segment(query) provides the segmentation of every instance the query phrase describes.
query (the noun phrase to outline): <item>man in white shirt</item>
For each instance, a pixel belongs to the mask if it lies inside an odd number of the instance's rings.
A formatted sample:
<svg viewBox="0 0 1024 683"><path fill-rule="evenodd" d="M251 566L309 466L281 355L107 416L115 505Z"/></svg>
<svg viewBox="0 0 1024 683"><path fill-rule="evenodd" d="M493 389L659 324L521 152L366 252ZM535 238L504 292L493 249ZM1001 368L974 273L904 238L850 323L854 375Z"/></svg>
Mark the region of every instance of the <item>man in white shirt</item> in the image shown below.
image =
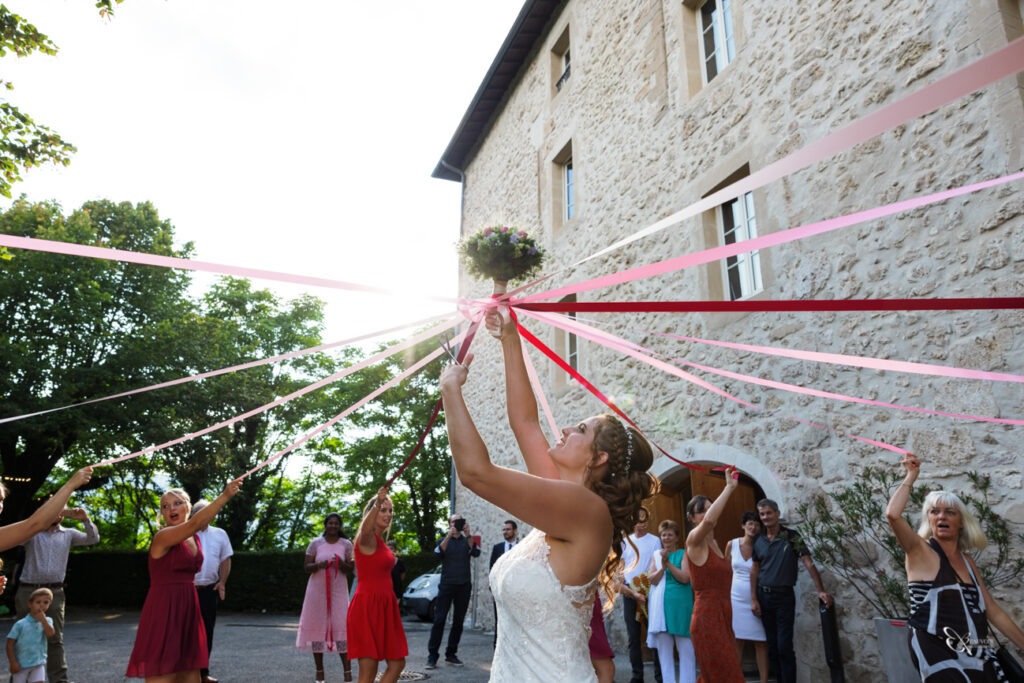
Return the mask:
<svg viewBox="0 0 1024 683"><path fill-rule="evenodd" d="M634 528L634 533L622 542L622 579L619 585L619 591L623 596L624 617L627 629L629 655L632 672L631 683L643 683L643 663L641 645L641 626L637 618L638 603L646 602L646 597L631 586L631 579L648 571L653 553L661 548L660 538L647 532L649 513L646 508L640 507L638 521ZM654 668L655 679L658 683L662 681L660 669L656 664ZM629 540L636 546L636 550L630 545Z"/></svg>
<svg viewBox="0 0 1024 683"><path fill-rule="evenodd" d="M207 525L197 532L203 550L204 556L202 568L195 576L195 583L207 637L208 650L212 653L213 635L216 618L218 601L225 599L225 588L227 579L231 569L231 558L233 551L228 535L225 530ZM210 676L208 667L201 670L202 683L217 683L217 679ZM207 500L200 500L191 508L193 516L209 504Z"/></svg>
<svg viewBox="0 0 1024 683"><path fill-rule="evenodd" d="M47 658L48 680L52 683L68 683L67 664L62 639L65 616L65 577L70 547L93 545L99 541L99 532L82 507L69 510L64 510L48 529L33 536L24 543L25 559L20 578L20 584L15 596L15 609L19 619L29 613L29 596L39 588L49 588L54 595L46 615L53 619L54 636L48 639ZM60 526L63 517L83 522L85 532Z"/></svg>

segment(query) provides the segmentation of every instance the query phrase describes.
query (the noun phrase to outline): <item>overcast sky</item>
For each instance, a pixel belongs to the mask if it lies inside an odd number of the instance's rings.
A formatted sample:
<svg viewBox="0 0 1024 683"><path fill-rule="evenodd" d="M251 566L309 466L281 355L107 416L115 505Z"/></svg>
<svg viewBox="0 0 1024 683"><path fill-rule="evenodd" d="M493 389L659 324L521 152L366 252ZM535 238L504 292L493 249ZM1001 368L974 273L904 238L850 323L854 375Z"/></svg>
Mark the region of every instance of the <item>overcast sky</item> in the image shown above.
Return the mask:
<svg viewBox="0 0 1024 683"><path fill-rule="evenodd" d="M196 242L196 258L454 296L459 210L459 184L429 177L521 7L523 0L474 0L357 2L353 0L125 0L111 21L100 18L92 0L4 0L6 5L50 37L61 48L57 56L4 57L2 78L16 84L7 99L79 147L69 167L30 169L12 191L34 200L57 199L68 213L90 199L149 201L176 226L177 243ZM450 305L310 289L328 302L328 341L452 309ZM289 298L300 288L257 281Z"/></svg>

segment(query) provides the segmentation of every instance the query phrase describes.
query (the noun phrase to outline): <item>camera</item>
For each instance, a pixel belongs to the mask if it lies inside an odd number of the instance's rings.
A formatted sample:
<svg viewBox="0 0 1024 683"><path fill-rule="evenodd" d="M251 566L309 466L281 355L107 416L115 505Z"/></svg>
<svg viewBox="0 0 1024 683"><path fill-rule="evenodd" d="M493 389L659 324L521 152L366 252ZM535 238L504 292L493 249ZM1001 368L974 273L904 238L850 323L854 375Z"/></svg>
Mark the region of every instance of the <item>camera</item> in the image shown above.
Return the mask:
<svg viewBox="0 0 1024 683"><path fill-rule="evenodd" d="M461 519L456 519L453 523L455 530L461 532L464 528L467 520L459 518Z"/></svg>

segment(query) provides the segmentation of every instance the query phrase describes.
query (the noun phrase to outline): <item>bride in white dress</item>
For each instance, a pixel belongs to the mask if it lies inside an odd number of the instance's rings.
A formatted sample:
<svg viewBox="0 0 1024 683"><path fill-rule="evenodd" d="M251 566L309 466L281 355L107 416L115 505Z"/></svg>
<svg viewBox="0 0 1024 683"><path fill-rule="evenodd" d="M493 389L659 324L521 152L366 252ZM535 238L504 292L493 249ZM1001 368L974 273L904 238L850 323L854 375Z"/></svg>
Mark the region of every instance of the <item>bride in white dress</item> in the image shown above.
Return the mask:
<svg viewBox="0 0 1024 683"><path fill-rule="evenodd" d="M506 374L506 393L509 421L528 470L524 472L494 465L469 413L462 392L472 355L464 363L447 366L441 375L440 386L455 469L462 484L486 500L535 528L527 537L499 559L491 571L490 582L498 610L498 640L491 671L492 683L568 681L581 682L596 681L588 650L594 592L600 582L609 606L614 599L613 578L621 563L621 541L634 527L642 501L656 491L657 481L646 472L654 459L649 445L638 432L611 415L596 416L562 430L561 439L550 448L539 424L536 400L531 390L515 323L488 315L488 328L500 333Z"/></svg>

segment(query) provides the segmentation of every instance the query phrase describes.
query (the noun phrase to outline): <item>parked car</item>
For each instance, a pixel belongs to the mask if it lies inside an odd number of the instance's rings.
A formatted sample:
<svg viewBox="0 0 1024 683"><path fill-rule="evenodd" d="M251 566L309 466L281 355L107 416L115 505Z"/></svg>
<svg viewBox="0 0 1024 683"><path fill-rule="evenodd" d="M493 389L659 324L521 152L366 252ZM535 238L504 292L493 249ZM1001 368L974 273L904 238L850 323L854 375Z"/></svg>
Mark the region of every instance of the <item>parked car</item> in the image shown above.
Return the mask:
<svg viewBox="0 0 1024 683"><path fill-rule="evenodd" d="M405 610L414 614L423 621L433 621L436 601L441 575L441 567L439 564L432 572L419 576L411 582L402 597L402 605Z"/></svg>

